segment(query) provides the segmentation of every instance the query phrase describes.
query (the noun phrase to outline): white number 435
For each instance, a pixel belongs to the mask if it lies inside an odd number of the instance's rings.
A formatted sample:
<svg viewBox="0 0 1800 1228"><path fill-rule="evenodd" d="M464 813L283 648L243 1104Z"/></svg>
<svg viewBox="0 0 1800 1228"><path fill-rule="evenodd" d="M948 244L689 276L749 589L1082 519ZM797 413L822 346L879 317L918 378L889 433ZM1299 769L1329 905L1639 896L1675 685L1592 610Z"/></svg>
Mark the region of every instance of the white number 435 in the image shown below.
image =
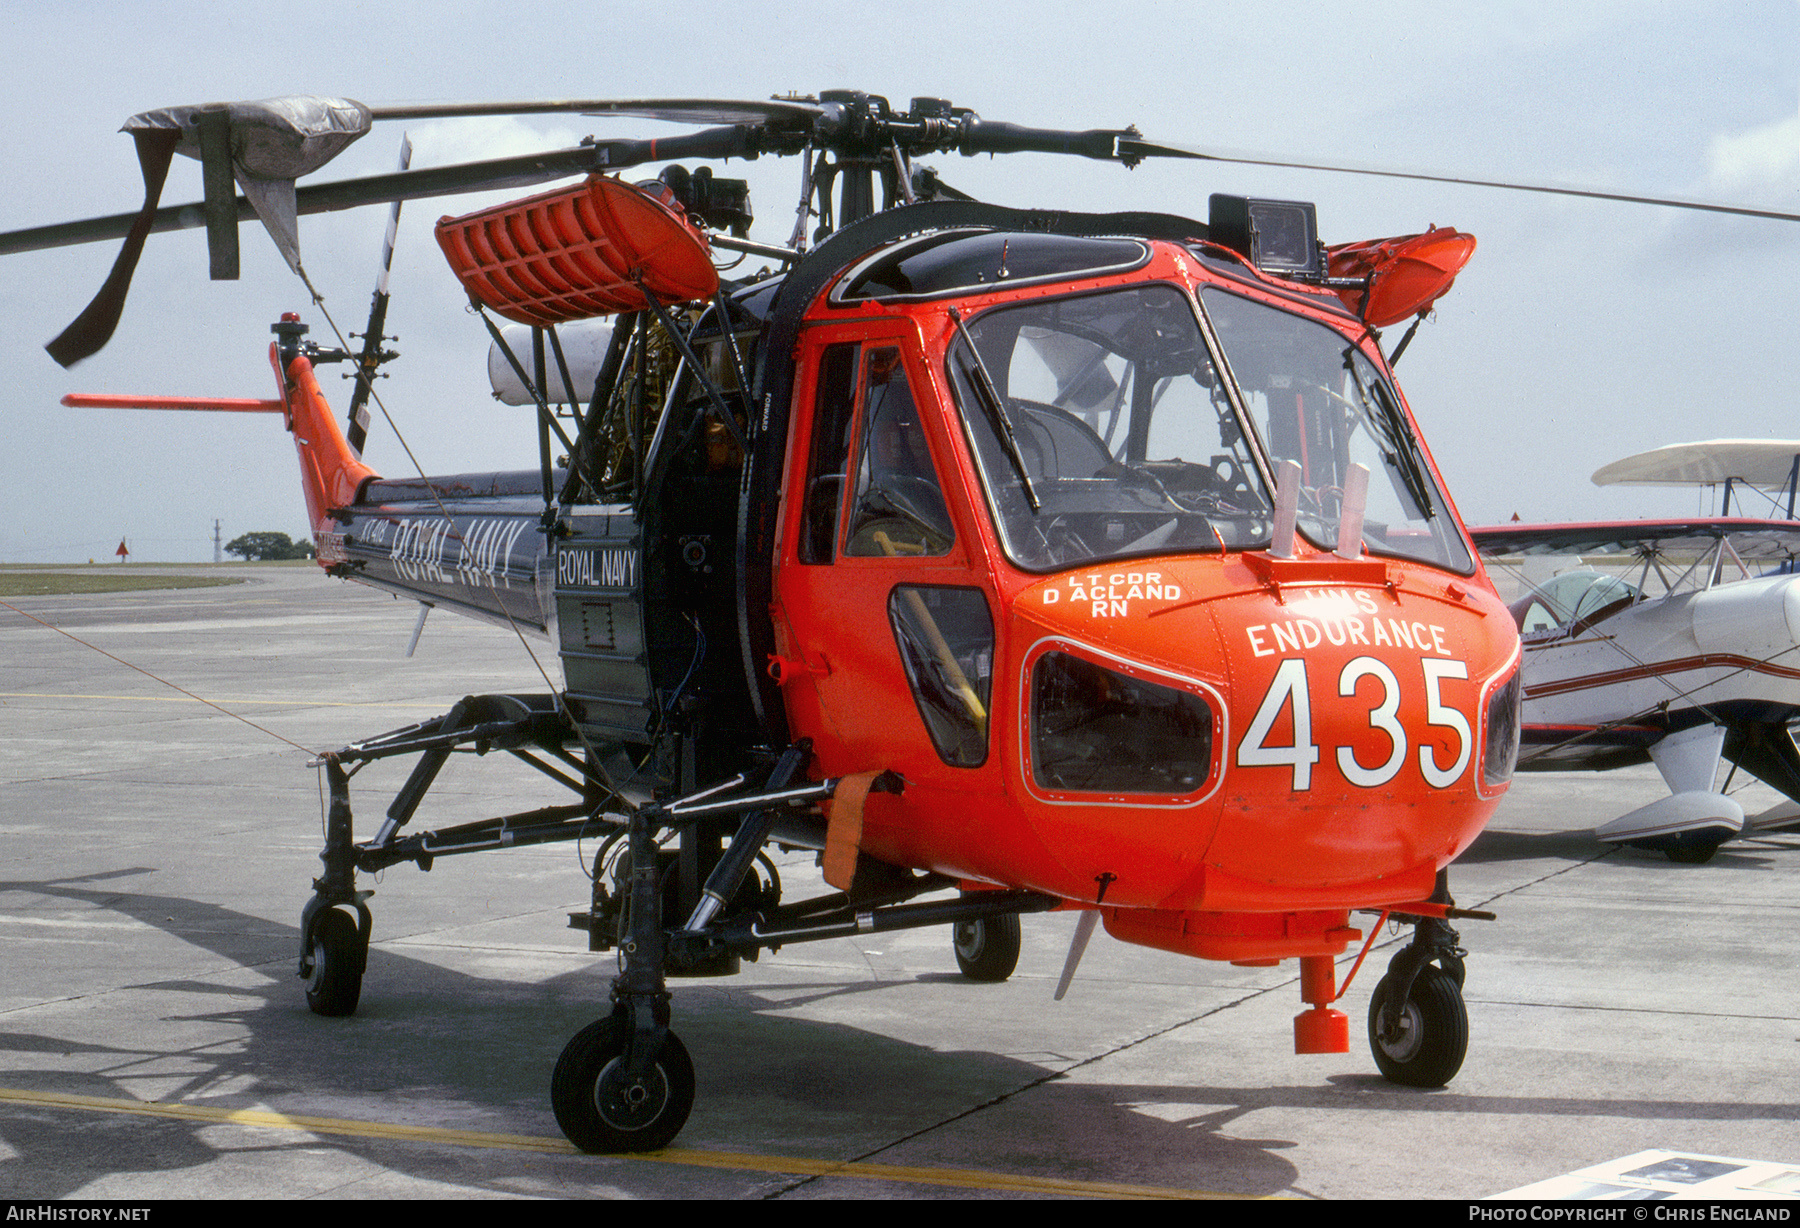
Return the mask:
<svg viewBox="0 0 1800 1228"><path fill-rule="evenodd" d="M1310 790L1313 767L1322 755L1313 738L1310 694L1304 658L1284 659L1235 754L1240 767L1290 766L1294 791ZM1344 778L1358 787L1373 788L1388 784L1401 770L1408 754L1408 737L1397 717L1400 701L1400 684L1393 670L1379 659L1363 655L1348 662L1338 677L1338 697L1353 697L1362 678L1375 678L1381 686L1380 699L1368 712L1369 726L1387 736L1391 749L1385 761L1370 766L1358 760L1352 746L1335 747L1335 761ZM1425 657L1420 661L1426 694L1427 724L1452 733L1457 749L1451 764L1440 766L1435 746L1420 745L1417 760L1427 784L1439 789L1451 786L1467 769L1473 750L1472 731L1466 714L1442 701L1441 680L1468 678L1466 662ZM1291 710L1293 737L1291 744L1269 744L1269 737L1284 708Z"/></svg>

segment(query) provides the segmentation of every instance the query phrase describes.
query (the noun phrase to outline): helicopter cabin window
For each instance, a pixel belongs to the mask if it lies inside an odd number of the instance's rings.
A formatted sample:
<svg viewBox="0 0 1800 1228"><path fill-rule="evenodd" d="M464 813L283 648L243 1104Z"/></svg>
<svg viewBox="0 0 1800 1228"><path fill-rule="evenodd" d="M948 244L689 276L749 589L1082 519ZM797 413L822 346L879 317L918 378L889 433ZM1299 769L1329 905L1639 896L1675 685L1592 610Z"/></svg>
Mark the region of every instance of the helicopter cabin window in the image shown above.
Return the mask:
<svg viewBox="0 0 1800 1228"><path fill-rule="evenodd" d="M851 270L831 293L832 302L879 301L915 301L984 289L1003 283L1009 287L1124 272L1147 263L1151 251L1141 240L1026 233L998 233L964 229L934 232L884 249Z"/></svg>
<svg viewBox="0 0 1800 1228"><path fill-rule="evenodd" d="M856 480L845 553L852 556L941 555L948 552L954 535L901 356L897 347L870 348L863 367L863 404Z"/></svg>
<svg viewBox="0 0 1800 1228"><path fill-rule="evenodd" d="M1393 387L1355 343L1320 322L1238 295L1208 288L1201 296L1202 306L1215 329L1230 371L1272 460L1293 460L1302 468L1299 529L1315 546L1334 549L1348 469L1359 462L1370 471L1363 537L1370 552L1414 559L1465 574L1473 573L1474 562L1426 462Z"/></svg>
<svg viewBox="0 0 1800 1228"><path fill-rule="evenodd" d="M1271 509L1243 431L1204 343L1189 299L1174 286L1155 283L1124 289L993 309L967 324L949 357L949 372L1005 548L1014 562L1030 570L1045 571L1127 556L1219 551L1268 541Z"/></svg>
<svg viewBox="0 0 1800 1228"><path fill-rule="evenodd" d="M801 544L802 562L832 562L838 537L839 512L848 475L853 478L843 553L853 557L935 556L947 553L955 537L899 347L829 346L821 361Z"/></svg>
<svg viewBox="0 0 1800 1228"><path fill-rule="evenodd" d="M799 554L803 563L826 563L833 562L854 405L857 344L843 344L827 347L820 361L805 491L805 501Z"/></svg>
<svg viewBox="0 0 1800 1228"><path fill-rule="evenodd" d="M1033 779L1042 787L1060 790L1190 795L1208 783L1213 757L1213 713L1199 694L1119 673L1065 652L1052 650L1039 657L1032 668L1030 753Z"/></svg>
<svg viewBox="0 0 1800 1228"><path fill-rule="evenodd" d="M979 589L941 586L897 585L889 597L889 616L914 701L938 754L948 765L966 767L980 766L987 759L994 637L993 624L984 594Z"/></svg>

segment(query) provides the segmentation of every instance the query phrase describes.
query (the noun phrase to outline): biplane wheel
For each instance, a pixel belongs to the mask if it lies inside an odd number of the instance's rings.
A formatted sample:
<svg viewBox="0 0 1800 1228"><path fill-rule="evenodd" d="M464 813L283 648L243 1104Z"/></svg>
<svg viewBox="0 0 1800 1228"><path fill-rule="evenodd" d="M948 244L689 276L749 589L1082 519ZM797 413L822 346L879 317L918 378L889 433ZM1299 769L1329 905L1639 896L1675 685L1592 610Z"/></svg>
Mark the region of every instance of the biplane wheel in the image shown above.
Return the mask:
<svg viewBox="0 0 1800 1228"><path fill-rule="evenodd" d="M953 927L953 946L960 971L968 979L979 982L997 983L1006 981L1016 969L1021 951L1022 941L1020 921L1016 912L976 920L960 922Z"/></svg>
<svg viewBox="0 0 1800 1228"><path fill-rule="evenodd" d="M644 1152L665 1148L683 1128L693 1105L695 1086L694 1067L684 1045L673 1032L668 1032L647 1078L634 1082L626 1077L624 1050L630 1037L629 1016L623 1013L606 1016L576 1034L564 1049L553 1072L551 1093L554 1112L560 1128L575 1146L588 1153Z"/></svg>
<svg viewBox="0 0 1800 1228"><path fill-rule="evenodd" d="M366 949L356 920L342 910L331 908L321 913L314 923L311 952L312 971L306 986L306 1001L312 1012L321 1016L338 1017L352 1015L357 1008L366 961Z"/></svg>
<svg viewBox="0 0 1800 1228"><path fill-rule="evenodd" d="M1382 1074L1391 1081L1407 1086L1427 1088L1444 1086L1456 1075L1464 1061L1468 1043L1468 1021L1462 995L1453 976L1429 964L1420 970L1399 1019L1397 1034L1385 1037L1379 1032L1382 1007L1394 992L1394 977L1385 975L1377 985L1370 1003L1368 1028L1372 1053Z"/></svg>

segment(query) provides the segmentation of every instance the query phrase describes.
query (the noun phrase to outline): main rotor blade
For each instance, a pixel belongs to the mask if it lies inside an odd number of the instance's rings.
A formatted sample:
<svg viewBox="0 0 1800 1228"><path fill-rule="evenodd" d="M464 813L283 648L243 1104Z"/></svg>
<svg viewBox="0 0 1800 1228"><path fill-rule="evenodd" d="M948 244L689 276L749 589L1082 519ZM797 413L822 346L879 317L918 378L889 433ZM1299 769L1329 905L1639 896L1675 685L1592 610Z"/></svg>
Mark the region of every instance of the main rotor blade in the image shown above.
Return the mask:
<svg viewBox="0 0 1800 1228"><path fill-rule="evenodd" d="M827 113L819 104L784 100L748 101L688 99L645 100L557 100L377 107L371 108L375 120L410 120L560 113L625 116L679 122L719 125L751 125L772 122L804 123Z"/></svg>
<svg viewBox="0 0 1800 1228"><path fill-rule="evenodd" d="M1017 152L1039 152L1073 154L1101 160L1128 160L1133 156L1124 152L1124 148L1134 133L1129 130L1052 130L1032 128L1005 122L986 121L971 117L965 123L956 142L957 149L964 154Z"/></svg>
<svg viewBox="0 0 1800 1228"><path fill-rule="evenodd" d="M1569 186L1534 184L1472 178L1347 163L1333 164L1279 159L1249 153L1205 150L1130 137L1119 140L1119 155L1124 158L1169 157L1390 178L1588 198L1788 221L1800 221L1800 213L1794 212L1681 198L1640 195Z"/></svg>
<svg viewBox="0 0 1800 1228"><path fill-rule="evenodd" d="M297 213L304 215L412 199L527 187L579 174L624 169L665 158L738 156L750 151L750 133L742 127L714 128L668 139L603 142L568 149L359 178L300 187L296 194ZM0 233L0 255L123 238L140 215L118 214ZM148 230L152 233L200 227L206 223L202 203L159 207ZM237 198L238 218L245 221L256 215L246 198Z"/></svg>

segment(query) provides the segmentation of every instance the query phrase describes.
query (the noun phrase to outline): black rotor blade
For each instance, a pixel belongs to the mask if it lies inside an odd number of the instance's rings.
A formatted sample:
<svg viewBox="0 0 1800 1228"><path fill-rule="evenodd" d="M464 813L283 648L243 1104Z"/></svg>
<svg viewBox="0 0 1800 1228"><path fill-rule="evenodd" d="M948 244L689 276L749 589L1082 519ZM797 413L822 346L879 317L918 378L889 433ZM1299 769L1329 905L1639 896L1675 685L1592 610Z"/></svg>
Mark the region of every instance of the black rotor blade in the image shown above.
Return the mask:
<svg viewBox="0 0 1800 1228"><path fill-rule="evenodd" d="M1040 152L1074 154L1102 160L1117 160L1130 156L1122 152L1125 142L1137 134L1128 130L1096 130L1074 131L1035 129L1009 123L972 119L966 123L956 146L963 154L1018 152Z"/></svg>
<svg viewBox="0 0 1800 1228"><path fill-rule="evenodd" d="M1370 176L1607 200L1787 221L1800 221L1800 213L1787 211L1682 198L1612 192L1586 188L1481 179L1345 163L1333 164L1280 159L1249 153L1203 150L1128 136L1119 140L1119 156L1124 158L1167 157Z"/></svg>
<svg viewBox="0 0 1800 1228"><path fill-rule="evenodd" d="M173 132L133 132L145 186L145 200L138 214L127 216L126 240L102 288L75 321L45 347L54 359L66 368L103 348L116 329L145 240L151 231L163 185L178 140Z"/></svg>
<svg viewBox="0 0 1800 1228"><path fill-rule="evenodd" d="M623 116L689 123L738 126L768 123L804 124L826 113L817 103L784 100L752 101L685 99L654 99L646 100L561 100L371 107L374 120L412 120L557 113Z"/></svg>
<svg viewBox="0 0 1800 1228"><path fill-rule="evenodd" d="M404 200L533 186L562 178L599 171L617 171L660 159L731 157L753 152L752 130L733 126L662 139L603 142L561 150L303 186L296 193L297 213L312 214ZM140 216L134 212L0 233L0 255L87 243L126 236ZM152 233L204 226L203 204L196 202L157 209L148 231ZM256 215L246 198L237 198L239 220L249 220Z"/></svg>

